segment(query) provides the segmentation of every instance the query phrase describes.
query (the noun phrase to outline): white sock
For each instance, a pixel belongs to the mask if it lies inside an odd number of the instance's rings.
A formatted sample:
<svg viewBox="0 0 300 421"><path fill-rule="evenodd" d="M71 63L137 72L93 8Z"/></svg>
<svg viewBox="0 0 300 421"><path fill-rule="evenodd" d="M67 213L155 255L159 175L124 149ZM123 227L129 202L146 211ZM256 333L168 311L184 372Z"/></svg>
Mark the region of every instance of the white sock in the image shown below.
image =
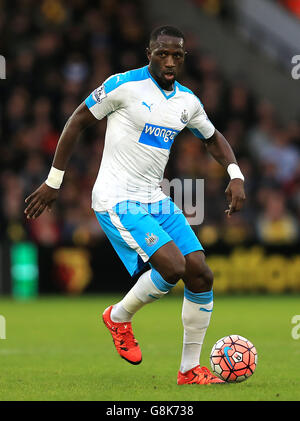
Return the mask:
<svg viewBox="0 0 300 421"><path fill-rule="evenodd" d="M180 372L184 373L200 364L200 358L201 350L206 331L209 325L213 306L213 301L211 301L207 304L201 304L193 302L184 297L182 312L182 320L184 328L184 332L182 356L180 368Z"/></svg>
<svg viewBox="0 0 300 421"><path fill-rule="evenodd" d="M167 284L155 269L150 269L150 270L142 274L136 283L123 299L118 303L114 305L111 314L112 321L117 322L130 322L134 314L145 305L155 301L165 295L173 285ZM157 288L153 282L152 278L159 281L163 291Z"/></svg>

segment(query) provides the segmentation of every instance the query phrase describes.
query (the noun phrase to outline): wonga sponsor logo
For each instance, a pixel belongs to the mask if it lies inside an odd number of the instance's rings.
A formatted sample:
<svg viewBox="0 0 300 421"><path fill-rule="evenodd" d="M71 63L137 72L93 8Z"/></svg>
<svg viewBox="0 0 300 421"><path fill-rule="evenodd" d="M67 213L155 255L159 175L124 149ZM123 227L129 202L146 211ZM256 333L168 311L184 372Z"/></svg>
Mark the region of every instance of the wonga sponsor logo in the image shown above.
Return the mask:
<svg viewBox="0 0 300 421"><path fill-rule="evenodd" d="M164 127L154 125L146 123L139 139L139 143L141 143L155 147L165 149L170 149L175 138L179 131Z"/></svg>

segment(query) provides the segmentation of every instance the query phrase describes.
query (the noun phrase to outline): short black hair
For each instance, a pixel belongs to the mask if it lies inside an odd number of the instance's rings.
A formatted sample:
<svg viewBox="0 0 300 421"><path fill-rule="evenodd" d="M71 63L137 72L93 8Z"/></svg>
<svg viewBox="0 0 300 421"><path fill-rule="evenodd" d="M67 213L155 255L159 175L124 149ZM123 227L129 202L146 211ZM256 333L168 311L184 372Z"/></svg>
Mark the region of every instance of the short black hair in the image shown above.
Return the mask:
<svg viewBox="0 0 300 421"><path fill-rule="evenodd" d="M181 38L185 41L185 38L183 33L177 28L173 26L165 25L163 26L158 27L154 29L153 29L150 35L150 42L152 41L156 41L159 36L161 35L165 35Z"/></svg>

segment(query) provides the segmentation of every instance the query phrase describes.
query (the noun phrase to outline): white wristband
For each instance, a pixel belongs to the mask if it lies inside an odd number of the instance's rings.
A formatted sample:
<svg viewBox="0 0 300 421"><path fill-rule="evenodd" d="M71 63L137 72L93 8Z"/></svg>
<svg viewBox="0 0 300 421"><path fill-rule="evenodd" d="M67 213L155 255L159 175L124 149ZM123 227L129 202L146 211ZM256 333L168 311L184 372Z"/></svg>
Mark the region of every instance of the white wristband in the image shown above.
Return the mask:
<svg viewBox="0 0 300 421"><path fill-rule="evenodd" d="M48 186L55 189L59 189L63 180L64 175L65 171L59 170L52 166L48 175L48 177L46 181L45 182Z"/></svg>
<svg viewBox="0 0 300 421"><path fill-rule="evenodd" d="M237 178L242 179L244 182L244 177L238 165L234 163L228 164L227 171L229 175L231 180Z"/></svg>

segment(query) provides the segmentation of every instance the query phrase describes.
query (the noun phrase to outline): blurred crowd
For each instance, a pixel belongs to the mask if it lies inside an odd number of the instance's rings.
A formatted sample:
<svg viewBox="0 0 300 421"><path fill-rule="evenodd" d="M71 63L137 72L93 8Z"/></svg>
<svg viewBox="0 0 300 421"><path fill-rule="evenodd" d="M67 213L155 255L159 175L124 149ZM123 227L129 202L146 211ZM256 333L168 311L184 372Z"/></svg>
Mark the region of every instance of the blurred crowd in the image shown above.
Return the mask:
<svg viewBox="0 0 300 421"><path fill-rule="evenodd" d="M201 7L209 14L218 15L221 17L229 17L232 12L231 12L234 8L234 0L191 0L192 2ZM300 4L299 0L269 0L283 8L289 13L293 14L295 17L300 18Z"/></svg>
<svg viewBox="0 0 300 421"><path fill-rule="evenodd" d="M105 119L88 129L82 134L69 164L57 203L52 212L46 212L36 220L26 221L24 214L24 199L46 179L60 134L68 118L79 104L110 75L146 65L147 61L145 49L154 23L148 21L139 1L129 0L66 1L58 0L19 0L15 2L0 0L0 52L5 56L7 64L7 79L0 81L0 137L0 232L2 240L18 241L29 238L44 246L59 244L76 244L87 245L100 243L104 236L91 209L91 191L101 162L106 124ZM195 34L187 33L186 47L188 51L185 73L180 81L199 96L211 121L222 132L233 148L245 178L247 200L244 210L228 219L224 212L227 207L224 192L228 183L228 175L207 153L201 141L186 130L176 138L166 172L166 178L205 178L205 207L204 224L194 227L202 243L207 246L221 242L232 244L259 242L266 244L294 244L298 242L300 214L300 120L283 124L271 103L255 98L243 79L226 80L213 56L200 45Z"/></svg>

